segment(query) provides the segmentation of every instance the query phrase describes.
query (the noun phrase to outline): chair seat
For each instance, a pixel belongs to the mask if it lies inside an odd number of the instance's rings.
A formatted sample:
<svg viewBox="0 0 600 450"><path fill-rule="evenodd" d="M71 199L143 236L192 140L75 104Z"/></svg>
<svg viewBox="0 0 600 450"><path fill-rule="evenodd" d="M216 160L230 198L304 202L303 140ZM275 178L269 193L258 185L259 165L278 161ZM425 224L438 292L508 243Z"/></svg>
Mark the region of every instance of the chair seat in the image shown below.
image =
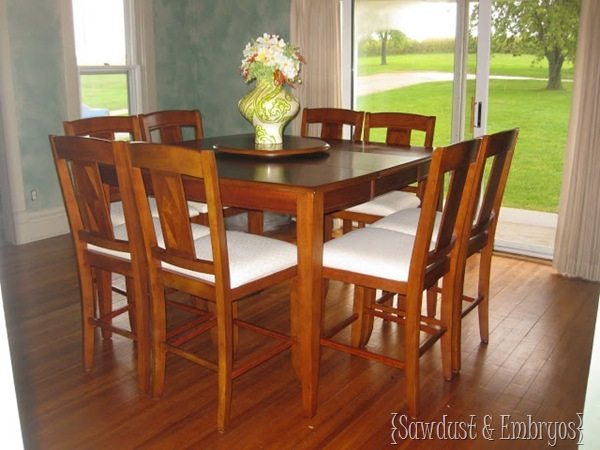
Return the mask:
<svg viewBox="0 0 600 450"><path fill-rule="evenodd" d="M415 194L401 191L390 191L390 192L380 195L369 201L347 209L346 211L373 215L385 217L398 211L410 208L416 208L420 206L420 200Z"/></svg>
<svg viewBox="0 0 600 450"><path fill-rule="evenodd" d="M230 271L230 280L231 288L235 288L291 267L297 265L297 250L296 245L274 239L238 231L226 231ZM212 250L210 236L206 236L195 240L195 249L197 258L212 261ZM168 264L163 262L163 268L187 275L204 281L214 282L214 276L209 274L197 272Z"/></svg>
<svg viewBox="0 0 600 450"><path fill-rule="evenodd" d="M325 243L323 251L323 266L397 281L407 281L415 236L384 229L371 227L356 230Z"/></svg>
<svg viewBox="0 0 600 450"><path fill-rule="evenodd" d="M88 244L88 249L96 252L118 257L128 260L130 260L130 254L127 252L121 252L93 245ZM191 223L192 235L195 240L208 235L210 232L208 227L199 224ZM127 241L128 239L127 230L124 223L113 227L113 232L116 239ZM112 287L125 291L125 278L122 274L113 273L112 280ZM164 240L158 217L153 218L154 225L157 235L157 241L159 246L164 248Z"/></svg>
<svg viewBox="0 0 600 450"><path fill-rule="evenodd" d="M410 208L408 209L402 210L378 220L369 225L371 227L384 229L414 235L416 234L418 223L421 212L421 208ZM440 212L436 212L433 235L432 240L436 237L438 232L442 216Z"/></svg>
<svg viewBox="0 0 600 450"><path fill-rule="evenodd" d="M121 201L111 202L111 219L114 226L124 224L125 220L123 206ZM207 205L204 203L193 201L188 201L189 217L194 217L200 214L203 214L207 212ZM149 204L151 211L152 217L158 217L158 210L155 198L149 197Z"/></svg>

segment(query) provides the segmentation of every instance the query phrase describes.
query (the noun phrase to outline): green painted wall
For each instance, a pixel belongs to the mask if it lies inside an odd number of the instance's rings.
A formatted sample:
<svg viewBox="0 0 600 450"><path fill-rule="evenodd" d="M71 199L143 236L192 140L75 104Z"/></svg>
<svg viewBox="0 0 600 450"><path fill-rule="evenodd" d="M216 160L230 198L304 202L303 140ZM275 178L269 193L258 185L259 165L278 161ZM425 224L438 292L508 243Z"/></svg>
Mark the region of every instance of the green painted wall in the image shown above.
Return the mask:
<svg viewBox="0 0 600 450"><path fill-rule="evenodd" d="M154 15L158 102L160 108L197 108L202 111L205 121L205 131L208 136L223 133L250 132L252 128L237 111L237 101L249 90L239 74L242 49L249 40L265 32L276 33L288 40L290 0L154 0ZM61 27L58 0L7 0L8 32L13 73L14 93L17 109L17 120L26 207L29 212L63 205L48 142L48 134L62 134L62 121L67 117ZM32 201L30 195L32 189L38 190L38 200Z"/></svg>
<svg viewBox="0 0 600 450"><path fill-rule="evenodd" d="M48 141L48 134L62 134L62 121L67 116L66 108L62 43L59 12L56 0L8 0L7 5L10 51L13 68L14 93L16 102L23 180L27 210L39 210L58 206L63 204L57 181ZM32 188L38 191L38 200L32 201L30 195Z"/></svg>
<svg viewBox="0 0 600 450"><path fill-rule="evenodd" d="M203 114L205 134L209 136L221 134L251 132L253 127L239 114L237 103L249 88L239 74L243 48L248 41L266 32L278 34L288 41L289 28L290 0L154 0L154 24L158 105L160 109L179 108L198 108Z"/></svg>

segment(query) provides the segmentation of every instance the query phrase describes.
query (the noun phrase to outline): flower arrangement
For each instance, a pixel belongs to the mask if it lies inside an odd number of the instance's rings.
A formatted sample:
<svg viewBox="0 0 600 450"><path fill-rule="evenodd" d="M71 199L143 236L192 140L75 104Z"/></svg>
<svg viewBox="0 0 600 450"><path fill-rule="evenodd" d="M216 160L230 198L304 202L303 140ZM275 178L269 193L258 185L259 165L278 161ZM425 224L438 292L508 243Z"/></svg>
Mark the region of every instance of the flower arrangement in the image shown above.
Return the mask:
<svg viewBox="0 0 600 450"><path fill-rule="evenodd" d="M241 69L242 77L248 82L253 80L272 79L276 85L281 85L287 84L293 87L295 83L301 83L299 75L301 64L306 62L300 53L298 48L286 42L277 35L272 35L265 33L256 39L249 42L244 48Z"/></svg>

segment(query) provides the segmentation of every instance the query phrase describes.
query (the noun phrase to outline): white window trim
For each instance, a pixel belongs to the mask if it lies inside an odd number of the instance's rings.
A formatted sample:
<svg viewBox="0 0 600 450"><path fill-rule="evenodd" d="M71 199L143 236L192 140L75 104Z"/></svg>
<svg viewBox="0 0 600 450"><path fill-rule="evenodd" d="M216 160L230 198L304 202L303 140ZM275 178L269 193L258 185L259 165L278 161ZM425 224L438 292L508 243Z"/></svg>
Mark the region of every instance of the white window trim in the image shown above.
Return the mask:
<svg viewBox="0 0 600 450"><path fill-rule="evenodd" d="M124 0L125 8L125 20L132 19L130 25L126 29L127 35L126 40L129 47L127 53L128 60L125 66L96 67L90 66L78 68L76 58L73 16L71 0L60 0L63 36L65 86L66 92L68 120L72 120L80 117L80 100L79 77L80 73L129 73L129 102L132 113L140 113L156 109L156 84L154 58L153 8L148 2L141 0Z"/></svg>

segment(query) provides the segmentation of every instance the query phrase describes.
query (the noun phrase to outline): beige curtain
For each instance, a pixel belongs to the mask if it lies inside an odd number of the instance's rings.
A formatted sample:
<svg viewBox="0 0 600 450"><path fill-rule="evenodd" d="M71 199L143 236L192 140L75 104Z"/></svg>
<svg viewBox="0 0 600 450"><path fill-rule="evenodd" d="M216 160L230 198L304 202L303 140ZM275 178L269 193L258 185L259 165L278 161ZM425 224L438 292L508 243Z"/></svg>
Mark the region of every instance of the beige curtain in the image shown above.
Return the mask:
<svg viewBox="0 0 600 450"><path fill-rule="evenodd" d="M300 47L301 52L307 62L302 68L301 74L302 82L296 89L295 93L301 105L301 109L305 107L341 107L341 53L340 30L340 0L291 0L290 27L291 33L290 42ZM291 125L291 134L300 134L300 127L301 111Z"/></svg>
<svg viewBox="0 0 600 450"><path fill-rule="evenodd" d="M566 154L553 266L559 272L567 276L600 281L600 69L600 0L583 0L575 71L573 99Z"/></svg>

